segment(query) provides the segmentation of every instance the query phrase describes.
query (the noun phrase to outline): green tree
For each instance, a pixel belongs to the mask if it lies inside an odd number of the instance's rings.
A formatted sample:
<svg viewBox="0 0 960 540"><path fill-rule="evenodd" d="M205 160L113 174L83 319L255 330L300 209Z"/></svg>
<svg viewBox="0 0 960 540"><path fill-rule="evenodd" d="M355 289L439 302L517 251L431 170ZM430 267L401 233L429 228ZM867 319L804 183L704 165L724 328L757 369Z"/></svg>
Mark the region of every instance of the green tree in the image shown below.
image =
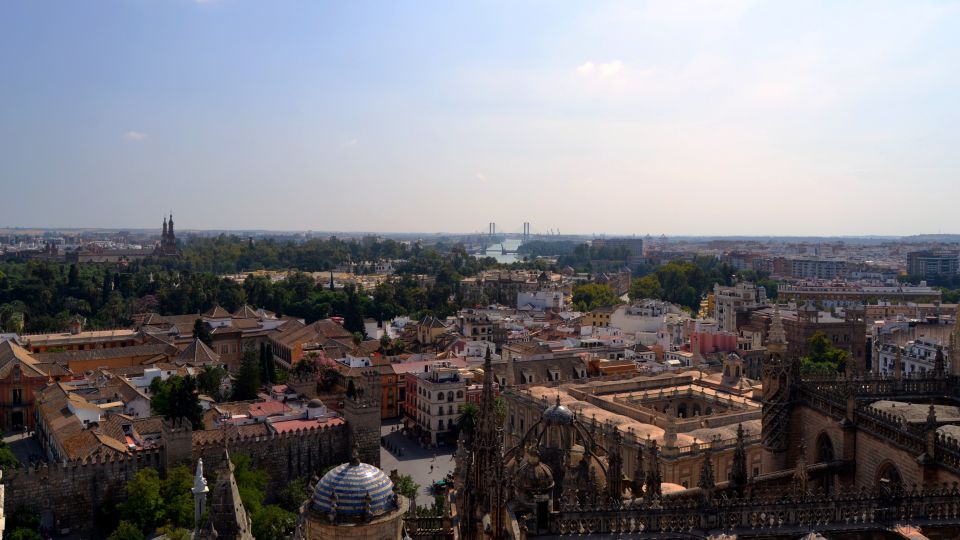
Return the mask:
<svg viewBox="0 0 960 540"><path fill-rule="evenodd" d="M193 336L208 346L212 346L212 335L206 323L202 319L198 318L194 321L193 332Z"/></svg>
<svg viewBox="0 0 960 540"><path fill-rule="evenodd" d="M170 420L179 419L188 419L195 428L200 429L203 424L202 417L202 409L199 403L199 398L196 380L191 376L182 376L174 375L163 381L158 377L153 379L150 384L151 402L151 409L154 414L161 415Z"/></svg>
<svg viewBox="0 0 960 540"><path fill-rule="evenodd" d="M302 504L306 501L309 496L309 492L307 484L302 478L296 478L285 486L279 495L279 505L285 510L292 512L297 512Z"/></svg>
<svg viewBox="0 0 960 540"><path fill-rule="evenodd" d="M264 471L253 466L252 459L247 454L235 454L231 456L231 461L234 465L234 475L241 499L247 511L253 516L263 508L263 502L265 498L265 489L269 482L269 475Z"/></svg>
<svg viewBox="0 0 960 540"><path fill-rule="evenodd" d="M466 403L460 410L459 414L456 419L456 424L459 430L464 433L465 438L468 442L472 440L476 427L479 414L479 409L477 405L473 403Z"/></svg>
<svg viewBox="0 0 960 540"><path fill-rule="evenodd" d="M233 399L237 401L255 399L261 388L261 367L257 352L252 346L246 346L243 350L240 367L233 385Z"/></svg>
<svg viewBox="0 0 960 540"><path fill-rule="evenodd" d="M42 536L37 531L24 528L15 528L4 536L10 540L43 540Z"/></svg>
<svg viewBox="0 0 960 540"><path fill-rule="evenodd" d="M164 536L170 540L190 540L191 536L190 531L184 528L175 527L170 525L161 526L157 531L158 534Z"/></svg>
<svg viewBox="0 0 960 540"><path fill-rule="evenodd" d="M0 440L0 469L5 470L11 470L16 469L21 465L18 459L5 441Z"/></svg>
<svg viewBox="0 0 960 540"><path fill-rule="evenodd" d="M137 472L133 479L126 484L126 499L118 505L120 519L131 523L142 531L151 530L156 526L163 514L163 510L160 492L161 483L157 470L148 467Z"/></svg>
<svg viewBox="0 0 960 540"><path fill-rule="evenodd" d="M594 283L586 283L588 284L576 285L573 289L573 302L577 310L582 311L590 311L602 307L612 306L618 303L619 299L613 289L606 285Z"/></svg>
<svg viewBox="0 0 960 540"><path fill-rule="evenodd" d="M630 299L634 301L646 298L659 299L663 298L664 292L658 279L655 273L648 275L633 281L630 288L629 295Z"/></svg>
<svg viewBox="0 0 960 540"><path fill-rule="evenodd" d="M807 339L808 354L801 358L801 371L805 373L818 374L833 374L844 371L849 355L847 351L835 347L829 337L823 331L817 331Z"/></svg>
<svg viewBox="0 0 960 540"><path fill-rule="evenodd" d="M419 492L421 486L413 480L412 476L408 475L401 475L398 479L396 486L398 492L405 497L412 500L416 497Z"/></svg>
<svg viewBox="0 0 960 540"><path fill-rule="evenodd" d="M175 527L192 528L194 519L194 504L191 490L193 483L193 476L186 466L182 465L169 470L166 477L162 480L160 488L160 495L163 507L162 521Z"/></svg>
<svg viewBox="0 0 960 540"><path fill-rule="evenodd" d="M216 366L205 366L201 372L197 376L197 384L200 391L216 400L220 401L221 395L221 388L223 381L228 374L224 368Z"/></svg>
<svg viewBox="0 0 960 540"><path fill-rule="evenodd" d="M291 533L296 523L296 514L286 510L277 505L269 505L264 507L258 512L251 516L253 536L258 540L285 540L291 537Z"/></svg>
<svg viewBox="0 0 960 540"><path fill-rule="evenodd" d="M144 535L136 525L128 521L120 521L117 527L106 540L144 540Z"/></svg>

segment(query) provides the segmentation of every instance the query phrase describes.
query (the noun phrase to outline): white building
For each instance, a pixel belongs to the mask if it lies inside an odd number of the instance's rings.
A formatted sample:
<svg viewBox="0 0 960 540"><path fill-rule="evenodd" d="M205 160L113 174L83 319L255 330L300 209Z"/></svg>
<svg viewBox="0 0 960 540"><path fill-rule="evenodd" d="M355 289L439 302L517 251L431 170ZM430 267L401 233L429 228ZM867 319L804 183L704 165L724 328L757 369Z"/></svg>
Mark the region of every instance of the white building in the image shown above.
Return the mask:
<svg viewBox="0 0 960 540"><path fill-rule="evenodd" d="M539 291L517 292L517 309L528 311L546 311L550 310L557 311L563 311L565 308L565 301L564 292L557 290L537 290Z"/></svg>
<svg viewBox="0 0 960 540"><path fill-rule="evenodd" d="M736 333L736 315L737 311L768 306L765 288L748 282L739 282L732 286L722 286L717 283L714 287L714 311L713 316L718 326L720 331Z"/></svg>

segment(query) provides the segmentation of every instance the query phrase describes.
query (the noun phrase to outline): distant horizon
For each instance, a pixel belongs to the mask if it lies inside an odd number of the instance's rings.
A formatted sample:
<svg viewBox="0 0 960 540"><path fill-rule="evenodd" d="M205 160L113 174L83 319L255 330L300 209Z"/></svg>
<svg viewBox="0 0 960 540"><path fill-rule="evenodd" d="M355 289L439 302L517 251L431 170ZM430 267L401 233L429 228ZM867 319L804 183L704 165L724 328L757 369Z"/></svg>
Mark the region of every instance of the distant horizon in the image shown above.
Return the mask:
<svg viewBox="0 0 960 540"><path fill-rule="evenodd" d="M817 239L900 239L916 237L956 237L960 243L960 233L877 234L839 234L827 235L805 234L682 234L654 233L567 233L558 234L541 234L531 233L530 238L536 240L557 240L618 238L659 239L662 235L668 239ZM222 233L229 234L252 233L271 235L298 235L302 234L323 235L343 234L348 235L417 236L487 236L488 232L426 231L395 231L356 230L294 229L217 228L178 227L175 228L178 234L207 233ZM65 232L117 232L121 231L159 233L162 227L86 227L78 226L66 227L2 226L0 233L7 234L19 231ZM506 231L497 231L495 235L522 236L522 232Z"/></svg>

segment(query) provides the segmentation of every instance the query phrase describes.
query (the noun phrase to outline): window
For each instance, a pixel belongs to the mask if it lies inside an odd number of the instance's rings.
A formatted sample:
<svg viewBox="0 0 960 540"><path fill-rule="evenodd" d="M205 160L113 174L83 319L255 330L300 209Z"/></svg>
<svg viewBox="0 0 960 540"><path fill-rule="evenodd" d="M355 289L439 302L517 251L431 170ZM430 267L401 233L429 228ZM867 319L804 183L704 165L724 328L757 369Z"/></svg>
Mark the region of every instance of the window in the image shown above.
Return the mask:
<svg viewBox="0 0 960 540"><path fill-rule="evenodd" d="M22 404L22 400L23 394L22 389L16 388L18 389L13 389L12 394L12 404L17 405Z"/></svg>

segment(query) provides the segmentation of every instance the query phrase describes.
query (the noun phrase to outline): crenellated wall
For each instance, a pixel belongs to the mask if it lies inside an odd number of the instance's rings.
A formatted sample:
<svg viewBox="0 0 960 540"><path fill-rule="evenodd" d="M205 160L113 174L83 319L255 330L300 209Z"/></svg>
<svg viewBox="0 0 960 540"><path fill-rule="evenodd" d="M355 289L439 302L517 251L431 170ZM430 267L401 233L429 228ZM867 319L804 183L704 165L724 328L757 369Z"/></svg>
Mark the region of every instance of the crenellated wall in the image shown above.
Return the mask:
<svg viewBox="0 0 960 540"><path fill-rule="evenodd" d="M149 467L163 469L163 453L159 448L138 452L130 456L111 458L102 458L62 464L47 464L36 467L7 471L2 479L6 489L6 507L9 512L24 507L42 514L52 513L55 525L60 531L90 531L97 509L104 503L121 501L124 496L124 486L141 469Z"/></svg>

